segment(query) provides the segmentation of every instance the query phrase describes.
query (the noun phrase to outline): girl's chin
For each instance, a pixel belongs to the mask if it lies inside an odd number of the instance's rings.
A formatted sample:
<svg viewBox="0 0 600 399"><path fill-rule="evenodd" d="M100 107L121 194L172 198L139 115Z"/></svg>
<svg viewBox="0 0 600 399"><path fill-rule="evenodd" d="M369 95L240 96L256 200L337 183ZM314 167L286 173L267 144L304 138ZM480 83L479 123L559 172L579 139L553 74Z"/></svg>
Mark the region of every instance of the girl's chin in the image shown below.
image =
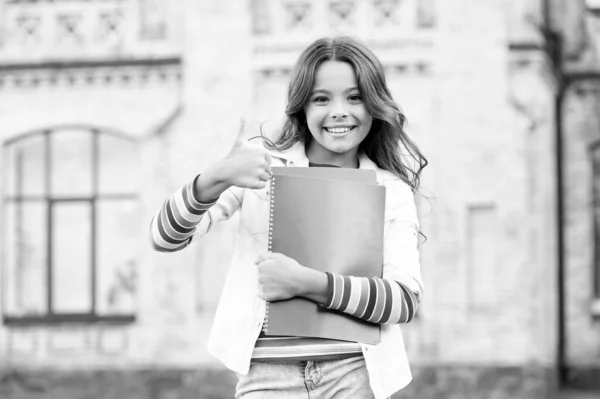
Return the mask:
<svg viewBox="0 0 600 399"><path fill-rule="evenodd" d="M325 147L329 152L339 154L344 154L354 149L354 148L351 144L338 145L332 144L334 145L328 145Z"/></svg>

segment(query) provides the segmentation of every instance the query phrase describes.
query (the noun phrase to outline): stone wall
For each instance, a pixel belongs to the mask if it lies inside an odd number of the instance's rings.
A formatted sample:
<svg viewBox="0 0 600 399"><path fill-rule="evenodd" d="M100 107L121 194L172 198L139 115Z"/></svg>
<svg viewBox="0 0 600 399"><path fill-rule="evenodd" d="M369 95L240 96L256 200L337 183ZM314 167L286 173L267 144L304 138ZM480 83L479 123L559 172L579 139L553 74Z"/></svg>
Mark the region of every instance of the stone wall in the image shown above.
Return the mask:
<svg viewBox="0 0 600 399"><path fill-rule="evenodd" d="M428 398L453 397L544 398L553 388L557 338L556 230L554 112L555 83L547 57L535 45L541 39L527 19L540 13L536 1L463 0L428 2L436 7L427 29L412 33L408 28L392 40L384 34L370 38L374 50L386 63L390 88L409 119L408 129L431 162L423 174L422 193L417 197L422 228L428 239L421 246L425 291L418 318L404 329L407 347L416 378L405 394ZM24 91L0 89L0 110L13 116L0 122L0 130L5 139L29 127L74 121L108 124L142 137L139 292L135 324L123 326L0 327L0 364L6 367L0 393L10 397L90 397L103 391L108 399L127 392L131 397L188 398L202 390L202 397L231 397L232 380L203 348L231 252L236 223L234 219L179 254L152 253L144 235L151 218L167 196L228 151L242 117L252 120L277 119L282 109L292 53L284 47L301 48L311 37L334 30L291 35L288 41L275 46L252 37L253 27L250 1L182 1L182 61L177 78L155 90L122 85L99 89L75 87Z"/></svg>
<svg viewBox="0 0 600 399"><path fill-rule="evenodd" d="M0 393L3 399L77 399L81 398L100 399L225 399L233 397L236 380L232 373L207 369L182 370L170 369L146 369L142 370L78 372L67 374L56 371L37 371L33 372L6 370L0 372ZM416 398L433 399L476 399L487 397L502 399L547 399L556 391L552 371L535 367L517 368L513 367L443 366L441 367L419 367L414 370L414 379L408 387L393 396L392 399Z"/></svg>

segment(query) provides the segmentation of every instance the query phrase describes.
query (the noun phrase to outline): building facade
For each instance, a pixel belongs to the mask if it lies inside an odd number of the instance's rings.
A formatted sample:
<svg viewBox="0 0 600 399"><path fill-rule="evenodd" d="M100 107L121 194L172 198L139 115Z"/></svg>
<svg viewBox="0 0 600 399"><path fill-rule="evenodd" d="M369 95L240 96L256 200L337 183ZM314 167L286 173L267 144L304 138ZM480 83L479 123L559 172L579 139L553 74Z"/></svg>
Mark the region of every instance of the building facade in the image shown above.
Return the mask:
<svg viewBox="0 0 600 399"><path fill-rule="evenodd" d="M597 71L598 21L593 1L434 0L123 0L53 1L4 0L0 2L0 124L2 189L0 289L3 323L0 327L0 397L75 397L101 391L102 397L213 398L232 397L234 378L208 355L204 345L225 274L236 229L235 217L179 254L152 253L147 238L149 222L166 197L229 151L242 117L256 130L259 122L278 123L283 117L289 73L301 49L318 37L345 33L362 38L384 63L389 87L408 118L408 130L429 160L417 199L422 230L427 237L421 248L425 293L417 319L403 329L415 380L399 397L479 397L546 398L564 384L593 389L600 363L597 319L599 290L598 251L600 172Z"/></svg>

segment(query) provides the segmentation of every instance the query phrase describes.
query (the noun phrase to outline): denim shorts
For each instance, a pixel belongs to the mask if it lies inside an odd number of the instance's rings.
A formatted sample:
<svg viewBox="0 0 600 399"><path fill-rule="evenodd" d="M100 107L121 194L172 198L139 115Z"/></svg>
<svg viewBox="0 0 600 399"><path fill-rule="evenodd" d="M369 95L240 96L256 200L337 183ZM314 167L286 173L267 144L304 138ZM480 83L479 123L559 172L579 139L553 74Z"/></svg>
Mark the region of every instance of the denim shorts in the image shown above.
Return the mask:
<svg viewBox="0 0 600 399"><path fill-rule="evenodd" d="M363 356L356 356L345 359L321 361L263 362L252 361L248 375L238 375L235 398L242 399L375 399L369 384L369 378Z"/></svg>

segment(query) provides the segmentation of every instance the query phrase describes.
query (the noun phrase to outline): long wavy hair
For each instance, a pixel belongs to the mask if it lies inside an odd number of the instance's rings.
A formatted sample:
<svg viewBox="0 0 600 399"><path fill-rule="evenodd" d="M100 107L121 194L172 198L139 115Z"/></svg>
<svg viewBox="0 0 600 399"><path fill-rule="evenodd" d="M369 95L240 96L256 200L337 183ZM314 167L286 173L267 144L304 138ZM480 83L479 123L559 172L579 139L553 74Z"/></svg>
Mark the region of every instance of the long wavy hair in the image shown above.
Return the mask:
<svg viewBox="0 0 600 399"><path fill-rule="evenodd" d="M303 51L293 68L287 94L286 118L280 135L274 141L266 140L265 144L268 148L284 151L300 141L307 145L313 139L307 124L304 108L308 102L314 85L316 71L323 62L330 61L346 62L351 65L356 75L359 90L368 111L373 118L372 126L367 136L359 145L359 149L380 168L392 172L408 184L414 192L418 190L421 171L428 163L413 140L408 136L404 129L406 118L394 100L387 86L383 66L373 52L357 39L349 37L338 37L317 39Z"/></svg>

